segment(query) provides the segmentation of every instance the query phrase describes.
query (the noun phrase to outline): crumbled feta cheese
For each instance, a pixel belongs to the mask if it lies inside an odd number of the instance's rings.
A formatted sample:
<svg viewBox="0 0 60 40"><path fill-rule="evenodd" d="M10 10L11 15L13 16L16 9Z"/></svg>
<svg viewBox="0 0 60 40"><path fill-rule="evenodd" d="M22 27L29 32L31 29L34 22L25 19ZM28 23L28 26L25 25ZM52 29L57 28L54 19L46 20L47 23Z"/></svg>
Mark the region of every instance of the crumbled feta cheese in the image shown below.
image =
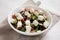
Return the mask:
<svg viewBox="0 0 60 40"><path fill-rule="evenodd" d="M31 27L30 26L26 26L26 32L30 32L31 31Z"/></svg>
<svg viewBox="0 0 60 40"><path fill-rule="evenodd" d="M22 23L23 22L19 21L18 20L17 27L22 27Z"/></svg>
<svg viewBox="0 0 60 40"><path fill-rule="evenodd" d="M40 33L43 31L39 30L36 32Z"/></svg>
<svg viewBox="0 0 60 40"><path fill-rule="evenodd" d="M38 25L38 21L34 20L33 23L36 27Z"/></svg>
<svg viewBox="0 0 60 40"><path fill-rule="evenodd" d="M30 26L30 20L26 20L25 23L27 26Z"/></svg>
<svg viewBox="0 0 60 40"><path fill-rule="evenodd" d="M48 20L47 22L46 20L43 25L45 25L43 26L47 28L49 24Z"/></svg>
<svg viewBox="0 0 60 40"><path fill-rule="evenodd" d="M39 20L43 21L44 17L40 15L38 16L38 20Z"/></svg>
<svg viewBox="0 0 60 40"><path fill-rule="evenodd" d="M23 18L21 14L20 13L16 13L17 19L20 20Z"/></svg>
<svg viewBox="0 0 60 40"><path fill-rule="evenodd" d="M25 12L25 16L26 15L29 17L31 17L31 14L27 12Z"/></svg>

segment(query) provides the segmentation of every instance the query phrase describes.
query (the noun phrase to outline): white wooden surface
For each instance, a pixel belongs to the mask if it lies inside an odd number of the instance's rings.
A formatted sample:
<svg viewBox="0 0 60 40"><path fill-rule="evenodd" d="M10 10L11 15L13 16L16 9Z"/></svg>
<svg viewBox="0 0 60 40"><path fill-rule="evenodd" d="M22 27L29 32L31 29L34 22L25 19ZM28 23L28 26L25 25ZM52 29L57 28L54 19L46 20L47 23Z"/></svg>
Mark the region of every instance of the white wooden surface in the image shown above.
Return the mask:
<svg viewBox="0 0 60 40"><path fill-rule="evenodd" d="M8 24L6 24L7 21L6 18L10 10L12 10L20 6L21 4L24 3L26 0L23 1L23 0L0 0L0 23L2 22L2 24L0 24L0 25L2 25L2 26L0 26L1 28L0 28L0 40L60 40L60 25L59 25L60 23L57 24L58 26L54 26L54 27L52 26L52 28L50 29L51 30L46 33L46 34L44 34L41 36L40 34L39 36L29 37L28 36L25 36L17 33L14 30L12 30ZM53 21L53 25L56 24L59 21L60 17L53 14L51 15L53 16L53 20L55 20ZM43 4L41 5L42 9L44 7L44 9L48 8L50 6L48 5L48 7L46 5ZM45 4L45 1L47 1L47 0L43 0ZM4 25L4 26L2 24L6 24L6 25ZM50 3L49 4L52 6ZM36 2L37 0L35 1ZM49 10L49 9L46 9ZM45 5L43 6L43 5ZM50 1L50 0L49 0ZM56 0L55 1L56 1ZM43 3L43 2L42 2ZM60 9L59 9L60 10ZM58 10L57 10L58 11ZM53 13L53 12L52 12ZM60 13L60 12L59 13ZM5 19L5 20L4 20ZM4 20L4 21L3 20ZM2 21L3 21L3 22ZM3 27L2 27L3 26Z"/></svg>

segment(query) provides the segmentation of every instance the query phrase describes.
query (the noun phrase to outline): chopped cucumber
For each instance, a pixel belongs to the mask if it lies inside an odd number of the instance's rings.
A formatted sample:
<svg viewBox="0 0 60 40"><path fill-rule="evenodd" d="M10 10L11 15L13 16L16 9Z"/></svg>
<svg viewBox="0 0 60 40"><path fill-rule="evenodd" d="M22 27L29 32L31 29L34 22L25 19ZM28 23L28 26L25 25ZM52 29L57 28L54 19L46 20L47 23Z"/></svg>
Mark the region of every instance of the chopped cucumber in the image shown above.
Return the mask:
<svg viewBox="0 0 60 40"><path fill-rule="evenodd" d="M22 27L18 30L25 32L26 30L26 28L24 27Z"/></svg>
<svg viewBox="0 0 60 40"><path fill-rule="evenodd" d="M41 23L38 24L41 26L43 26L43 24Z"/></svg>
<svg viewBox="0 0 60 40"><path fill-rule="evenodd" d="M17 23L10 23L16 28L17 27Z"/></svg>
<svg viewBox="0 0 60 40"><path fill-rule="evenodd" d="M36 27L35 31L37 32L38 31L38 27Z"/></svg>
<svg viewBox="0 0 60 40"><path fill-rule="evenodd" d="M31 17L33 20L37 20L38 18L36 15L35 16L33 12L32 11Z"/></svg>
<svg viewBox="0 0 60 40"><path fill-rule="evenodd" d="M32 26L30 27L34 27L34 24L33 23L29 24Z"/></svg>

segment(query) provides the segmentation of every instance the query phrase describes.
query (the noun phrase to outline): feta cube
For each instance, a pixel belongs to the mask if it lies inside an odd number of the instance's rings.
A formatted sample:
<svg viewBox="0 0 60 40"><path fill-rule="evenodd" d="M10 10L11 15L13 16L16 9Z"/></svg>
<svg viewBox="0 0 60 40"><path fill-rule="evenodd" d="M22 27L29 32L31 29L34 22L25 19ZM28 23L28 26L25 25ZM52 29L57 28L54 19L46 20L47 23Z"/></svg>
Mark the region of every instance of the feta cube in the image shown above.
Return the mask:
<svg viewBox="0 0 60 40"><path fill-rule="evenodd" d="M31 17L31 14L29 12L25 12L25 15L27 15L27 17Z"/></svg>
<svg viewBox="0 0 60 40"><path fill-rule="evenodd" d="M47 22L46 20L43 24L45 28L47 28L49 24L48 20Z"/></svg>
<svg viewBox="0 0 60 40"><path fill-rule="evenodd" d="M31 26L26 26L26 32L28 32L28 34L31 30Z"/></svg>
<svg viewBox="0 0 60 40"><path fill-rule="evenodd" d="M21 14L19 13L15 13L16 16L19 16Z"/></svg>
<svg viewBox="0 0 60 40"><path fill-rule="evenodd" d="M17 19L19 20L23 19L22 15L20 13L16 13Z"/></svg>
<svg viewBox="0 0 60 40"><path fill-rule="evenodd" d="M40 15L38 16L38 20L39 20L43 21L44 19L44 17Z"/></svg>
<svg viewBox="0 0 60 40"><path fill-rule="evenodd" d="M18 20L17 27L22 27L22 23L23 22L19 21Z"/></svg>
<svg viewBox="0 0 60 40"><path fill-rule="evenodd" d="M38 21L34 20L33 23L36 27L38 25Z"/></svg>
<svg viewBox="0 0 60 40"><path fill-rule="evenodd" d="M25 23L27 26L30 26L30 20L26 20Z"/></svg>

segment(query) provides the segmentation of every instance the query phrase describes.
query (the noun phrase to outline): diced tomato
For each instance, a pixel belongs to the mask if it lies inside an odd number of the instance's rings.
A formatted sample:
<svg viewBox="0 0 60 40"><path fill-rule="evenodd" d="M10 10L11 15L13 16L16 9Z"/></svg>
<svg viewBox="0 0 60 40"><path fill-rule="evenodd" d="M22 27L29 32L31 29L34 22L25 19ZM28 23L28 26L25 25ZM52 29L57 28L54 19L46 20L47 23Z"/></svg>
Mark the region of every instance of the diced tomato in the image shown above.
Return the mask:
<svg viewBox="0 0 60 40"><path fill-rule="evenodd" d="M16 27L16 29L19 29L19 27Z"/></svg>
<svg viewBox="0 0 60 40"><path fill-rule="evenodd" d="M31 32L34 31L33 27L32 29L31 27Z"/></svg>
<svg viewBox="0 0 60 40"><path fill-rule="evenodd" d="M30 18L28 16L26 20L30 20Z"/></svg>
<svg viewBox="0 0 60 40"><path fill-rule="evenodd" d="M25 8L25 11L30 11L30 8Z"/></svg>
<svg viewBox="0 0 60 40"><path fill-rule="evenodd" d="M31 29L32 34L34 32L36 31L33 29Z"/></svg>
<svg viewBox="0 0 60 40"><path fill-rule="evenodd" d="M38 13L38 10L34 10L37 11Z"/></svg>
<svg viewBox="0 0 60 40"><path fill-rule="evenodd" d="M12 14L12 18L15 19L16 17L15 13L13 16Z"/></svg>
<svg viewBox="0 0 60 40"><path fill-rule="evenodd" d="M19 30L21 28L22 27L17 27L15 28Z"/></svg>
<svg viewBox="0 0 60 40"><path fill-rule="evenodd" d="M24 22L24 18L20 20L22 21L23 22Z"/></svg>

